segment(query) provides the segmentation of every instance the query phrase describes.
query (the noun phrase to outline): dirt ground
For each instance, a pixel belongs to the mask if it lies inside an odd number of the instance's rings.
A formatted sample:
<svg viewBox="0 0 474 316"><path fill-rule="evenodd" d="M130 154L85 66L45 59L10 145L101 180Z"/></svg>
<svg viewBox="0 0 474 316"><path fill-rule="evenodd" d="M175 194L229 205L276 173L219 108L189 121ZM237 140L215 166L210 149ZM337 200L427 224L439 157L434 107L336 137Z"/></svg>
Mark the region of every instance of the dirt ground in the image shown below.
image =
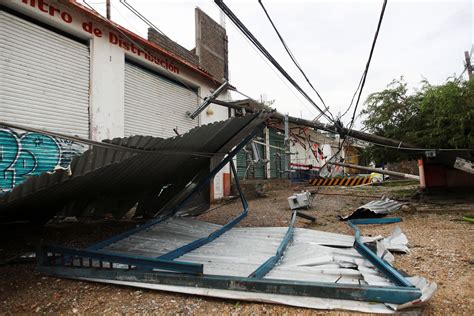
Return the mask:
<svg viewBox="0 0 474 316"><path fill-rule="evenodd" d="M437 196L414 200L408 198L417 190L415 186L401 186L349 188L323 188L316 194L312 208L307 213L317 217L317 223L313 224L299 218L297 226L339 233L352 234L351 230L345 223L338 220L337 215L347 214L359 206L384 195L408 201L408 205L394 215L404 219L401 223L385 225L369 225L362 228L363 235L387 235L398 225L408 237L411 253L401 255L395 254L395 267L412 275L420 275L438 284L438 291L426 307L421 310L422 315L474 315L474 246L473 241L474 225L461 220L463 215L474 214L474 196L465 195L456 197ZM116 286L47 277L35 271L33 263L0 265L0 314L144 314L218 314L235 315L266 314L301 315L318 314L351 315L356 313L333 311L319 311L285 306L218 299ZM21 226L1 226L0 253L0 262L26 251L32 251L38 241L72 246L83 247L133 227L143 222L135 220L111 221L102 220L49 224L43 229ZM294 191L286 189L267 192L267 197L249 201L250 211L248 215L239 226L287 226L291 215L286 199ZM238 200L227 204L216 205L220 207L200 217L203 219L221 224L242 210Z"/></svg>

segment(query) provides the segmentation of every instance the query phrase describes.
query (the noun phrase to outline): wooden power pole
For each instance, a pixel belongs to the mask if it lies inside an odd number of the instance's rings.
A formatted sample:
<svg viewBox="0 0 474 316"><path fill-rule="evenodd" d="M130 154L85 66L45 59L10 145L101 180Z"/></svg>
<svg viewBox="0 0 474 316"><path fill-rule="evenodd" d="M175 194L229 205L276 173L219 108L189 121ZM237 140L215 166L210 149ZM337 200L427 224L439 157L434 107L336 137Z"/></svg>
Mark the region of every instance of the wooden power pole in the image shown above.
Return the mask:
<svg viewBox="0 0 474 316"><path fill-rule="evenodd" d="M468 51L466 51L464 52L465 58L466 66L468 74L469 81L472 77L473 69L471 62L471 58L470 55Z"/></svg>

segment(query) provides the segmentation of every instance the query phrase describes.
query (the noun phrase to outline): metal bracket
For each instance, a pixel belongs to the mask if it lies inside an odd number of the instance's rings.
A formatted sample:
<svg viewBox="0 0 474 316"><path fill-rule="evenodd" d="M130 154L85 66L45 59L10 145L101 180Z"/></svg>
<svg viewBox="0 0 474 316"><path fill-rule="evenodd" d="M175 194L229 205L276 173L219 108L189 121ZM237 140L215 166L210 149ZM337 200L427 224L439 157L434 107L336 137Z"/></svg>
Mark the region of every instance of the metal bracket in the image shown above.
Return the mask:
<svg viewBox="0 0 474 316"><path fill-rule="evenodd" d="M203 102L192 114L188 114L191 119L195 119L211 102L214 99L219 96L219 94L223 92L229 86L229 82L225 81L222 85L217 88L211 95L205 98Z"/></svg>

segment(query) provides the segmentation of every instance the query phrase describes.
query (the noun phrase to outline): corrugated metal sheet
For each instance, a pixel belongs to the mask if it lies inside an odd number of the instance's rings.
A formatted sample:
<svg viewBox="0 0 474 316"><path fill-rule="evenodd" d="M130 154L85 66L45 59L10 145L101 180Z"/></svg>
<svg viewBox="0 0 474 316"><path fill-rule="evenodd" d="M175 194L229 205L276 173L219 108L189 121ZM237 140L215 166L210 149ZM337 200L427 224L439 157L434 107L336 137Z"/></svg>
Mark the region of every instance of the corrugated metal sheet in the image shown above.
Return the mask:
<svg viewBox="0 0 474 316"><path fill-rule="evenodd" d="M6 194L0 197L0 221L15 220L45 220L62 210L69 215L86 215L97 216L107 213L113 213L116 217L120 217L138 202L137 210L138 214L152 214L168 211L184 197L183 192L189 191L193 183L197 183L209 174L210 157L171 153L190 152L211 153L221 158L229 151L263 123L265 118L263 115L239 117L193 129L188 133L178 137L164 139L147 136L138 136L114 139L110 143L150 152L135 152L101 148L93 148L73 160L70 167L72 175L61 169L52 174L43 173L39 176L32 177ZM166 185L168 188L159 193ZM163 150L169 153L158 153Z"/></svg>
<svg viewBox="0 0 474 316"><path fill-rule="evenodd" d="M403 204L394 200L389 199L385 197L384 198L370 202L361 206L357 209L351 214L347 216L339 217L343 220L359 218L377 217L381 217L392 213L401 208Z"/></svg>
<svg viewBox="0 0 474 316"><path fill-rule="evenodd" d="M396 285L384 275L368 260L353 248L354 236L333 233L301 228L295 228L293 239L280 261L263 279L270 280L289 280L293 282L322 282L353 286L366 285L382 287L392 287ZM204 266L204 275L239 277L246 278L275 253L287 231L287 227L237 227L226 232L216 239L179 257L176 261L201 264ZM206 236L222 226L194 219L186 219L173 217L111 244L102 249L106 253L155 258L195 240ZM403 306L398 305L311 297L304 297L288 294L285 299L278 299L278 295L269 295L253 292L247 296L244 292L236 291L216 290L207 288L203 291L194 293L226 298L225 293L232 293L229 298L273 302L290 305L314 308L333 308L382 313L388 313ZM155 286L152 282L132 283L122 280L115 283L146 288L152 288L193 294L184 286ZM413 277L417 286L425 294L424 301L429 300L436 288L435 283L429 283L421 277ZM374 237L363 237L364 242L375 241ZM113 266L120 269L126 268L118 264ZM94 281L110 282L104 279L95 279Z"/></svg>
<svg viewBox="0 0 474 316"><path fill-rule="evenodd" d="M198 102L198 98L196 92L169 80L159 75L127 61L125 65L125 136L140 135L146 135L158 137L170 137L175 135L173 129L177 127L180 133L184 133L197 125L198 120L193 120L187 116L187 112L192 112L197 108Z"/></svg>
<svg viewBox="0 0 474 316"><path fill-rule="evenodd" d="M375 213L376 214L380 214L384 215L392 213L397 210L400 209L403 204L394 200L393 200L386 198L381 198L383 199L379 200L372 201L359 207L359 209L363 209L368 210Z"/></svg>
<svg viewBox="0 0 474 316"><path fill-rule="evenodd" d="M1 71L0 80L0 116L3 122L7 122L27 125L32 127L89 138L89 50L88 46L10 14L0 9L0 67Z"/></svg>

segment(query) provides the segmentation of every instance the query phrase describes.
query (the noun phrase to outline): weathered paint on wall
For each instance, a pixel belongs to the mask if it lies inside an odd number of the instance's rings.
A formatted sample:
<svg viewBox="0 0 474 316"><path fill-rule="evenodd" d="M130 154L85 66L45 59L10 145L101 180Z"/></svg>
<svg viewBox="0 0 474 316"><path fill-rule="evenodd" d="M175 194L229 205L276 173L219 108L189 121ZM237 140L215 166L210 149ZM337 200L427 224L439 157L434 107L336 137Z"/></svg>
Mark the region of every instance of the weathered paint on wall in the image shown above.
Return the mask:
<svg viewBox="0 0 474 316"><path fill-rule="evenodd" d="M15 131L10 129L0 128L0 190L6 191L12 189L17 185L23 182L30 176L38 175L44 172L52 171L58 168L68 168L73 158L86 150L86 146L75 143L68 140L61 139L38 133L22 132Z"/></svg>

